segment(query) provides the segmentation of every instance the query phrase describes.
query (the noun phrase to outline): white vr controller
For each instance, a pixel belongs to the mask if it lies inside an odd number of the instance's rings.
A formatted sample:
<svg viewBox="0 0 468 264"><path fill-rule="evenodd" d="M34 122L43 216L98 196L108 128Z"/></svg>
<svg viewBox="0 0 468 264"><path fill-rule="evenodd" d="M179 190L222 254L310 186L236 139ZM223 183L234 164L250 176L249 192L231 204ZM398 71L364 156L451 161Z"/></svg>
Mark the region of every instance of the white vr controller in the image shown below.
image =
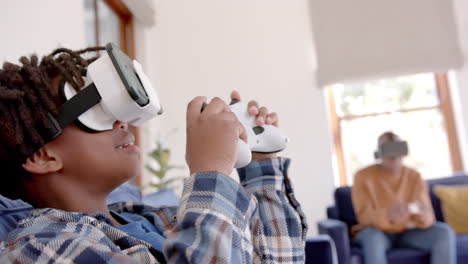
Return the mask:
<svg viewBox="0 0 468 264"><path fill-rule="evenodd" d="M279 152L285 149L289 140L279 128L275 126L266 124L262 126L258 126L256 123L256 117L249 114L248 111L248 105L242 102L236 101L232 101L230 105L230 109L236 116L239 121L245 128L247 136L247 143L241 139L238 140L238 147L236 163L235 164L235 168L241 168L246 166L252 161L252 152L261 153L274 153ZM203 112L206 104L203 104L201 111Z"/></svg>
<svg viewBox="0 0 468 264"><path fill-rule="evenodd" d="M266 124L262 126L258 126L256 123L256 117L249 114L248 111L248 104L241 102L233 101L230 106L231 110L236 116L242 125L244 126L247 133L247 143L240 139L239 138L238 147L237 159L235 164L235 168L240 168L250 164L252 157L252 152L263 153L274 153L279 152L285 149L289 140L283 132L276 126Z"/></svg>

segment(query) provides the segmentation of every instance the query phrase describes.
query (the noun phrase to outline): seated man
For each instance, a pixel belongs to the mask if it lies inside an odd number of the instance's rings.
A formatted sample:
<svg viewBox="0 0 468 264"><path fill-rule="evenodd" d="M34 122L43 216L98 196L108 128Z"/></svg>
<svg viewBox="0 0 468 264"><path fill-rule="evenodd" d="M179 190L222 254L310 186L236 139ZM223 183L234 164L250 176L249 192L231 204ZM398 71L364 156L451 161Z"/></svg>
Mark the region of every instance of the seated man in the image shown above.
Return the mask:
<svg viewBox="0 0 468 264"><path fill-rule="evenodd" d="M357 172L352 190L352 201L359 225L353 227L353 232L357 234L356 239L363 249L364 262L368 264L378 263L382 264L387 263L386 252L393 247L406 247L430 251L432 264L456 264L455 235L449 226L444 223L436 222L428 192L428 188L418 172L403 165L402 160L408 152L407 144L392 132L387 132L378 137L378 149L375 156L381 161L377 164L372 165Z"/></svg>
<svg viewBox="0 0 468 264"><path fill-rule="evenodd" d="M0 164L2 168L2 180L0 194L12 198L20 198L41 209L35 210L28 219L22 220L0 245L0 263L274 263L304 263L304 244L306 225L299 205L295 199L287 175L289 159L277 158L275 154L255 154L253 162L239 170L240 184L229 177L234 167L239 137L245 140L245 130L225 103L216 97L200 112L207 98L197 97L188 104L186 157L191 175L185 182L179 208L155 208L140 204L120 203L107 208L106 198L113 189L140 173L140 156L138 147L133 145L134 137L128 124L115 120L111 129L98 132L87 129L77 120L64 128L60 135L50 139L50 115L56 115L64 104L63 83L68 82L76 91L85 85L82 74L95 58L87 60L81 55L93 48L75 52L65 49L59 49L39 61L36 56L20 58L22 66L6 63L0 71ZM257 124L278 124L277 115L251 101L249 105L249 113L257 117ZM233 91L232 100L240 100L239 94Z"/></svg>

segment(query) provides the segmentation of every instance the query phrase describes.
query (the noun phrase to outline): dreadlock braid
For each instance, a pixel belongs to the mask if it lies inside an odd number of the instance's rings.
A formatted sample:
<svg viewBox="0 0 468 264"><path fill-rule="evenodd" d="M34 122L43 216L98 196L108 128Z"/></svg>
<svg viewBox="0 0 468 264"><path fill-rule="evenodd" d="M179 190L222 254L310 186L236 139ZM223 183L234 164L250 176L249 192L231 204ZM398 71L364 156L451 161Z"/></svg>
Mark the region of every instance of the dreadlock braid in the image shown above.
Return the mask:
<svg viewBox="0 0 468 264"><path fill-rule="evenodd" d="M56 114L61 103L57 92L52 85L52 81L58 78L69 83L77 90L85 84L81 74L92 61L96 60L97 56L87 59L82 57L81 54L102 50L102 47L94 47L77 51L73 51L65 48L58 48L48 55L39 60L37 56L23 57L19 59L21 65L6 62L0 70L0 166L3 170L0 188L0 194L13 198L17 198L21 187L20 180L23 176L28 176L27 172L22 168L22 164L47 142L49 122L47 117L48 113Z"/></svg>

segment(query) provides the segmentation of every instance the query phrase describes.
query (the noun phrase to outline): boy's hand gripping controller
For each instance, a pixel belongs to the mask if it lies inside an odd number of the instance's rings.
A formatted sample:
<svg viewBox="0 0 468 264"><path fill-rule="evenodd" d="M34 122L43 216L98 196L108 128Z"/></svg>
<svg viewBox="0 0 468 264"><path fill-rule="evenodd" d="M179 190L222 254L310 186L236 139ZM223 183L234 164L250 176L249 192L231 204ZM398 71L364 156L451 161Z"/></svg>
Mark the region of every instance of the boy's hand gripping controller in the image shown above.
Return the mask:
<svg viewBox="0 0 468 264"><path fill-rule="evenodd" d="M249 114L248 111L248 105L245 103L237 101L232 101L230 105L231 110L236 116L245 129L247 134L247 143L240 139L238 143L238 150L237 159L235 164L235 168L240 168L250 164L252 157L252 152L263 153L274 153L279 152L285 149L289 140L283 132L276 126L266 124L262 126L256 125L256 117ZM203 110L205 105L204 105L202 109Z"/></svg>

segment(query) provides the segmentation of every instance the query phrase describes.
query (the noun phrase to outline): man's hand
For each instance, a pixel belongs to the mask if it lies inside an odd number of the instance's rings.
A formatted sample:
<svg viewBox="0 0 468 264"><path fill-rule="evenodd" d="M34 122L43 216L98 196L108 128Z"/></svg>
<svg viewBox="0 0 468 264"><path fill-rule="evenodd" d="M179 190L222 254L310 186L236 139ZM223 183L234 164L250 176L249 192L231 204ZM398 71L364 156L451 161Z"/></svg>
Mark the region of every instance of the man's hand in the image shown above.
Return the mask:
<svg viewBox="0 0 468 264"><path fill-rule="evenodd" d="M248 103L248 110L249 114L256 117L256 124L260 126L266 124L271 125L278 126L279 121L277 113L274 112L270 113L266 107L260 107L256 101L253 100ZM276 157L276 153L271 153L267 154L252 152L252 160L257 160L268 159ZM234 90L231 94L231 100L241 101L240 93Z"/></svg>
<svg viewBox="0 0 468 264"><path fill-rule="evenodd" d="M237 148L239 138L246 141L246 133L244 128L237 119L234 113L231 112L228 105L219 98L214 98L204 109L201 113L202 107L206 100L206 97L197 97L190 102L187 109L187 131L186 160L190 169L191 174L203 172L217 172L226 175L230 175L234 167L237 157Z"/></svg>
<svg viewBox="0 0 468 264"><path fill-rule="evenodd" d="M403 222L405 219L409 217L408 206L407 204L406 204L401 201L397 201L392 205L393 206L389 208L388 213L389 220L394 223L397 222Z"/></svg>
<svg viewBox="0 0 468 264"><path fill-rule="evenodd" d="M432 214L431 208L427 206L427 205L420 201L417 201L413 203L416 208L418 208L419 209L415 212L410 212L411 214L411 218L416 224L418 228L428 228L432 223L430 215Z"/></svg>
<svg viewBox="0 0 468 264"><path fill-rule="evenodd" d="M412 203L415 211L413 213L410 209L410 213L413 215L418 216L424 215L430 212L430 208L425 204L419 200Z"/></svg>

